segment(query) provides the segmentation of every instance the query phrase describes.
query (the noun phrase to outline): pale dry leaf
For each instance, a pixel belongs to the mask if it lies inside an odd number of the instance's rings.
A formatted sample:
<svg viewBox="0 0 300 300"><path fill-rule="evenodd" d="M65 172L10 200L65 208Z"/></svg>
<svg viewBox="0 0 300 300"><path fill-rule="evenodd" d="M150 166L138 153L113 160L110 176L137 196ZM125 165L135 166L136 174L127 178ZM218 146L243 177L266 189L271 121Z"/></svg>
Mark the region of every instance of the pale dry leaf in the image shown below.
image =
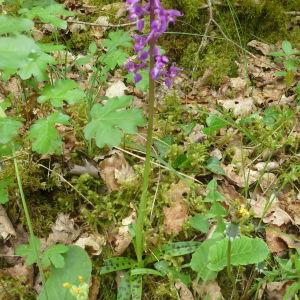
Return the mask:
<svg viewBox="0 0 300 300"><path fill-rule="evenodd" d="M190 142L194 143L198 143L206 139L207 136L204 134L202 130L203 130L204 126L200 124L197 124L193 129L191 133L189 134L188 138Z"/></svg>
<svg viewBox="0 0 300 300"><path fill-rule="evenodd" d="M117 256L119 256L123 254L130 244L132 240L132 237L129 230L129 226L135 223L136 221L136 212L137 211L133 210L128 217L124 218L122 221L122 225L119 227L118 232L115 237L115 246L114 250L115 250Z"/></svg>
<svg viewBox="0 0 300 300"><path fill-rule="evenodd" d="M245 98L240 96L239 98L233 99L219 100L217 101L225 110L233 112L234 116L244 116L248 115L253 112L255 108L254 101L252 97L249 97Z"/></svg>
<svg viewBox="0 0 300 300"><path fill-rule="evenodd" d="M210 157L215 157L219 160L221 160L223 156L222 157L222 152L217 148L216 148L210 152Z"/></svg>
<svg viewBox="0 0 300 300"><path fill-rule="evenodd" d="M230 85L233 89L237 91L241 91L245 90L246 86L247 86L247 82L244 78L238 77L236 78L230 78Z"/></svg>
<svg viewBox="0 0 300 300"><path fill-rule="evenodd" d="M95 178L99 178L99 171L89 160L85 159L84 160L84 164L83 166L75 164L70 170L70 174L75 175L89 174L91 176Z"/></svg>
<svg viewBox="0 0 300 300"><path fill-rule="evenodd" d="M259 177L259 172L248 168L241 169L237 174L235 170L235 165L233 164L223 165L222 163L222 167L225 172L226 177L227 177L234 183L238 186L240 187L244 187L247 185L245 184L250 185L256 182Z"/></svg>
<svg viewBox="0 0 300 300"><path fill-rule="evenodd" d="M178 234L182 230L183 226L187 220L188 216L188 206L184 199L184 195L189 193L190 189L183 181L179 181L178 183L172 184L170 189L166 195L170 202L170 207L163 207L164 217L164 229L167 234Z"/></svg>
<svg viewBox="0 0 300 300"><path fill-rule="evenodd" d="M121 97L121 96L125 95L125 91L128 90L126 86L123 81L118 80L118 81L111 83L106 92L105 96L109 98L117 97Z"/></svg>
<svg viewBox="0 0 300 300"><path fill-rule="evenodd" d="M102 179L105 183L109 191L116 191L120 189L121 185L132 182L135 178L135 174L133 169L126 160L122 152L118 151L110 151L111 156L107 158L100 162L99 166L100 170L100 175Z"/></svg>
<svg viewBox="0 0 300 300"><path fill-rule="evenodd" d="M73 243L78 237L80 233L80 230L75 228L75 224L74 220L70 218L71 217L67 214L59 213L56 220L54 225L52 227L52 232L49 236L46 242L48 246L54 244L58 243L69 244Z"/></svg>
<svg viewBox="0 0 300 300"><path fill-rule="evenodd" d="M87 28L85 24L77 23L71 23L73 24L69 25L69 30L73 33L79 33L84 32L88 29Z"/></svg>
<svg viewBox="0 0 300 300"><path fill-rule="evenodd" d="M271 162L260 162L254 165L254 168L258 171L263 171L261 170L267 171L271 171L277 169L280 165L279 163L274 161L269 161Z"/></svg>
<svg viewBox="0 0 300 300"><path fill-rule="evenodd" d="M273 49L274 48L270 45L256 40L253 40L247 43L248 46L253 48L259 51L264 55L268 55Z"/></svg>
<svg viewBox="0 0 300 300"><path fill-rule="evenodd" d="M9 218L8 217L6 212L3 206L1 204L0 206L0 236L3 240L7 240L10 236L16 236L16 232Z"/></svg>
<svg viewBox="0 0 300 300"><path fill-rule="evenodd" d="M264 190L264 192L273 187L277 179L277 176L275 174L268 172L270 173L264 173L259 180L259 184L263 192Z"/></svg>
<svg viewBox="0 0 300 300"><path fill-rule="evenodd" d="M266 287L267 299L278 300L282 300L286 289L286 285L287 285L286 281L281 281L279 282L273 282L267 283Z"/></svg>
<svg viewBox="0 0 300 300"><path fill-rule="evenodd" d="M179 281L175 283L175 287L178 291L179 292L180 300L194 300L193 294L192 293L187 286L183 283Z"/></svg>
<svg viewBox="0 0 300 300"><path fill-rule="evenodd" d="M103 246L105 246L106 242L106 238L102 235L94 233L92 234L88 234L86 233L81 236L78 239L75 243L75 245L79 246L84 249L86 249L88 253L89 253L93 256L97 256L101 254Z"/></svg>
<svg viewBox="0 0 300 300"><path fill-rule="evenodd" d="M205 281L207 282L199 283L194 282L192 283L193 289L197 294L199 297L199 299L205 299L205 297L207 297L211 300L222 300L224 299L221 293L221 289L216 281Z"/></svg>

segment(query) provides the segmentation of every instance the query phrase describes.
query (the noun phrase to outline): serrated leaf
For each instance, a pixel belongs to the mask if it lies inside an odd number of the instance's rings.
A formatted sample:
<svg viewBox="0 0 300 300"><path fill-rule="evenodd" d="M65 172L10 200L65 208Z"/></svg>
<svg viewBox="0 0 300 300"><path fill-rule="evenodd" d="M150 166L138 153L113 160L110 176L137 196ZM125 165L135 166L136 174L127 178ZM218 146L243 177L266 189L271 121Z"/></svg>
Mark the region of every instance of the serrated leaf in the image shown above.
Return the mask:
<svg viewBox="0 0 300 300"><path fill-rule="evenodd" d="M214 177L207 185L207 195L204 200L206 202L213 202L211 203L218 201L222 201L224 200L224 196L217 191L218 183L217 185L217 181Z"/></svg>
<svg viewBox="0 0 300 300"><path fill-rule="evenodd" d="M123 257L117 257L109 259L108 259L104 261L104 266L101 268L100 273L101 275L113 272L122 270L131 269L135 267L136 266L136 262L133 260L129 258Z"/></svg>
<svg viewBox="0 0 300 300"><path fill-rule="evenodd" d="M142 277L141 275L137 275L133 276L131 274L130 279L130 284L131 290L132 300L141 300L142 298Z"/></svg>
<svg viewBox="0 0 300 300"><path fill-rule="evenodd" d="M207 162L206 168L212 172L219 175L225 175L225 171L223 169L220 165L220 161L215 157L210 157Z"/></svg>
<svg viewBox="0 0 300 300"><path fill-rule="evenodd" d="M122 66L127 60L129 56L129 55L122 50L121 49L117 49L104 54L101 58L103 63L105 64L112 70L116 68L116 66Z"/></svg>
<svg viewBox="0 0 300 300"><path fill-rule="evenodd" d="M206 233L208 232L209 228L209 218L205 215L198 214L190 218L189 223L191 227L201 232Z"/></svg>
<svg viewBox="0 0 300 300"><path fill-rule="evenodd" d="M40 253L41 243L39 239L37 237L33 236L29 238L29 244L24 244L19 246L16 251L16 255L20 256L25 257L25 261L28 266L29 266L37 262L39 253Z"/></svg>
<svg viewBox="0 0 300 300"><path fill-rule="evenodd" d="M118 287L117 300L131 300L131 294L130 279L130 275L128 271L121 279L120 283Z"/></svg>
<svg viewBox="0 0 300 300"><path fill-rule="evenodd" d="M29 31L33 28L34 24L31 20L23 18L18 17L14 17L6 15L2 15L1 17L0 15L0 35L5 34L15 34Z"/></svg>
<svg viewBox="0 0 300 300"><path fill-rule="evenodd" d="M42 263L43 267L47 268L48 267L52 264L55 268L63 268L65 263L64 261L64 257L62 254L66 253L69 249L67 246L61 244L57 244L50 247L45 250L42 257Z"/></svg>
<svg viewBox="0 0 300 300"><path fill-rule="evenodd" d="M119 31L110 32L108 36L110 38L108 39L104 39L103 42L104 48L105 46L108 50L109 51L115 49L119 47L131 47L132 43L132 39L130 35L126 32L122 30L117 30Z"/></svg>
<svg viewBox="0 0 300 300"><path fill-rule="evenodd" d="M38 102L43 103L49 100L54 107L62 107L65 100L68 104L72 105L80 102L85 96L84 92L75 81L67 79L64 80L60 80L56 81L54 85L48 85L42 90L41 94L38 98Z"/></svg>
<svg viewBox="0 0 300 300"><path fill-rule="evenodd" d="M132 134L137 132L137 126L141 126L144 125L144 119L141 110L137 109L126 109L132 101L132 97L128 96L118 97L109 99L104 105L96 104L92 107L91 114L92 119L84 129L85 138L88 140L95 139L98 147L101 148L107 145L110 147L116 146L120 144L122 137L124 133Z"/></svg>
<svg viewBox="0 0 300 300"><path fill-rule="evenodd" d="M68 125L69 116L63 114L58 112L52 114L46 119L41 119L36 121L30 128L28 137L32 142L32 147L33 151L35 151L40 154L60 154L62 146L62 141L58 131L55 127L56 124L63 124Z"/></svg>
<svg viewBox="0 0 300 300"><path fill-rule="evenodd" d="M22 123L10 117L6 117L4 118L0 118L0 144L6 144L12 141L18 134L19 129L22 127Z"/></svg>
<svg viewBox="0 0 300 300"><path fill-rule="evenodd" d="M39 18L42 22L50 24L54 26L55 27L62 29L66 29L67 27L67 23L66 21L61 19L60 17L62 16L66 17L70 16L74 16L74 13L69 11L65 9L63 5L59 4L55 4L43 7L41 6L36 6L30 9L23 9L19 10L19 13L24 15L28 18L30 19L34 19Z"/></svg>
<svg viewBox="0 0 300 300"><path fill-rule="evenodd" d="M262 239L258 238L251 238L244 236L240 238L232 241L231 250L231 264L234 266L253 264L261 262L266 259L269 253L268 248L266 244ZM224 239L217 242L210 248L208 262L209 260L208 268L214 271L221 271L227 264L228 239Z"/></svg>
<svg viewBox="0 0 300 300"><path fill-rule="evenodd" d="M12 182L10 178L9 179L5 178L7 179L0 180L0 204L4 204L8 202L9 201L8 196L8 188L9 186Z"/></svg>
<svg viewBox="0 0 300 300"><path fill-rule="evenodd" d="M38 297L38 300L47 300L53 299L74 300L75 298L68 289L63 286L64 283L70 283L68 284L79 286L81 282L80 277L89 285L91 277L92 265L91 261L86 252L86 251L79 247L80 246L70 245L68 250L64 255L65 264L63 268L53 268L50 273L45 285L43 289ZM45 292L45 288L47 292L47 298Z"/></svg>
<svg viewBox="0 0 300 300"><path fill-rule="evenodd" d="M210 248L215 242L216 244L216 240L211 239L207 239L209 240L204 241L198 248L196 252L193 253L190 265L192 269L193 270L198 273L198 274L201 278L203 281L212 280L216 278L217 276L217 272L211 270L207 267L208 263L208 259Z"/></svg>

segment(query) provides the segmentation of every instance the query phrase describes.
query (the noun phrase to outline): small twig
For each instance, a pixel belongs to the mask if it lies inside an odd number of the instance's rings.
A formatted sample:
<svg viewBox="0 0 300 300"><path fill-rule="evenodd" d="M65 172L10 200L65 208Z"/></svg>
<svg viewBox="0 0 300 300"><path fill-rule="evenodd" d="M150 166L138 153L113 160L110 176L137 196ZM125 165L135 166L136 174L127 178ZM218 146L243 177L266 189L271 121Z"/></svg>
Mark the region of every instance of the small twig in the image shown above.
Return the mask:
<svg viewBox="0 0 300 300"><path fill-rule="evenodd" d="M67 23L74 24L80 24L95 27L113 27L111 28L125 27L135 25L137 23L136 21L128 23L118 24L100 24L96 23L88 22L73 20L67 20Z"/></svg>

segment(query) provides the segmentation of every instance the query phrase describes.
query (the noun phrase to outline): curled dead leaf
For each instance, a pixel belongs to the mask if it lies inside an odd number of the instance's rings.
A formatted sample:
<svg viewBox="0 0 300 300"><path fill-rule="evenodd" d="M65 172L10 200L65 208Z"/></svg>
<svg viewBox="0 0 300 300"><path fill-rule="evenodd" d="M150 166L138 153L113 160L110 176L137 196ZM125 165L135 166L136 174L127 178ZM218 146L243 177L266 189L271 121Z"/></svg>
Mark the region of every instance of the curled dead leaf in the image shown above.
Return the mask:
<svg viewBox="0 0 300 300"><path fill-rule="evenodd" d="M180 296L180 300L194 300L193 294L192 293L187 286L183 283L179 281L175 283L175 287L178 291Z"/></svg>
<svg viewBox="0 0 300 300"><path fill-rule="evenodd" d="M207 297L211 300L222 300L224 299L221 293L221 289L216 281L206 281L206 282L200 283L193 282L192 287L193 285L193 289L198 296L199 296L199 299L204 299Z"/></svg>
<svg viewBox="0 0 300 300"><path fill-rule="evenodd" d="M75 243L75 245L79 246L82 248L87 250L91 255L96 256L100 255L102 251L103 246L106 244L106 238L103 236L99 234L88 234L86 233L81 236L78 239Z"/></svg>

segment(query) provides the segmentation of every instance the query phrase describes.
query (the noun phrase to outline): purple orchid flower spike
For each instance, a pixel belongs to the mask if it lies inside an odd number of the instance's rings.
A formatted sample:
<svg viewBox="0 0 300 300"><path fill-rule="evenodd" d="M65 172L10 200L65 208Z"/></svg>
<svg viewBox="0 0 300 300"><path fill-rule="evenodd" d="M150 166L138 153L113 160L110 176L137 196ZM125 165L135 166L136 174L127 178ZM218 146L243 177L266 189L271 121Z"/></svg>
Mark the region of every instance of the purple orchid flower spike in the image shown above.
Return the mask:
<svg viewBox="0 0 300 300"><path fill-rule="evenodd" d="M163 8L160 0L150 0L150 2L143 5L141 0L126 0L127 8L129 15L129 19L137 21L137 31L142 32L144 28L144 17L148 15L152 15L150 27L150 32L146 35L134 35L135 44L134 49L137 55L136 62L130 61L127 65L128 70L134 74L134 81L137 82L141 80L140 70L145 68L150 55L149 52L149 45L150 41L156 43L160 36L162 36L166 31L170 23L173 25L178 17L183 15L177 10L171 9L168 10ZM181 69L177 67L173 64L169 67L169 60L167 56L163 55L158 47L155 47L154 52L154 67L149 71L153 80L161 79L165 82L166 86L170 88L172 85L174 78L177 77Z"/></svg>

